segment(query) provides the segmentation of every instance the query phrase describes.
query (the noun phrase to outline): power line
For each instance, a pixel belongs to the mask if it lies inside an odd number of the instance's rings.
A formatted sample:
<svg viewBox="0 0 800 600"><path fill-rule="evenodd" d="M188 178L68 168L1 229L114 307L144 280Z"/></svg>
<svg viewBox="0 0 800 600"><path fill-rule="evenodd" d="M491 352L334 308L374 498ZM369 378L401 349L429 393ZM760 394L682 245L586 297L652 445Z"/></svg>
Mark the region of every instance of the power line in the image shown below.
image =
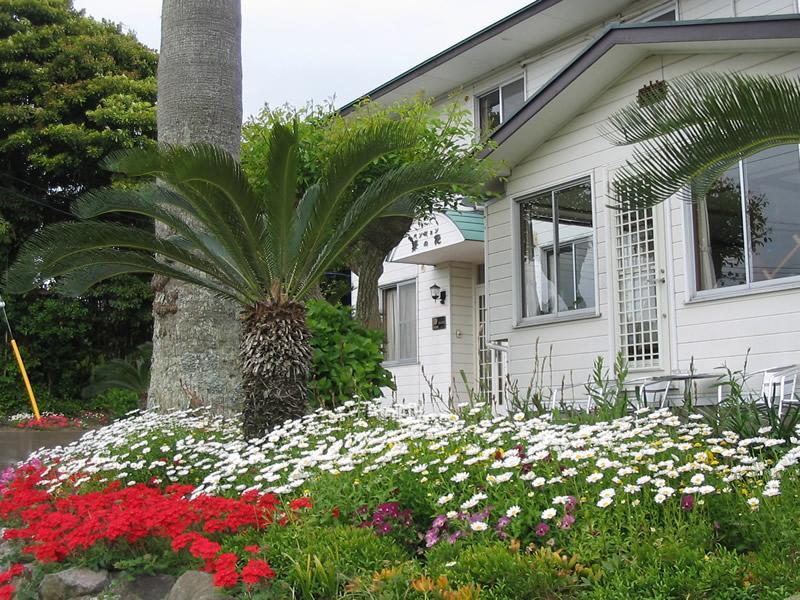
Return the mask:
<svg viewBox="0 0 800 600"><path fill-rule="evenodd" d="M0 187L3 192L9 193L22 200L33 203L70 217L75 219L75 215L62 209L58 208L38 199L23 194L12 188Z"/></svg>

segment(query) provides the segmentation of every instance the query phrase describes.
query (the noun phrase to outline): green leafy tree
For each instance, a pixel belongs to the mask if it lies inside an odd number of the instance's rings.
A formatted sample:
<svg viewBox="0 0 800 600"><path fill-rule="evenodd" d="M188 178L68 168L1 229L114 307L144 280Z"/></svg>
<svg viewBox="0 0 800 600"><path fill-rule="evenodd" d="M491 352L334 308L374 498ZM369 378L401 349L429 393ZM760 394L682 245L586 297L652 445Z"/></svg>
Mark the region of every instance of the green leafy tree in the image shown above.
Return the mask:
<svg viewBox="0 0 800 600"><path fill-rule="evenodd" d="M0 270L4 271L14 259L23 240L44 225L71 218L68 210L72 201L84 190L110 184L112 175L99 167L99 161L111 151L154 144L157 55L112 23L94 21L73 8L69 0L0 0ZM59 298L42 289L24 296L7 298L8 310L29 365L29 373L36 388L47 400L46 410L60 410L48 399L77 397L89 377L92 363L104 357L122 357L151 335L150 303L152 296L148 281L139 276L127 276L103 283L82 299ZM11 405L24 397L24 390L7 343L0 346L0 370L9 376L0 378L0 402ZM137 223L142 219L126 217L126 222Z"/></svg>
<svg viewBox="0 0 800 600"><path fill-rule="evenodd" d="M725 172L743 158L775 146L800 143L800 77L719 73L695 73L669 82L665 95L648 102L634 102L612 115L603 133L616 145L636 145L631 159L621 168L612 184L612 192L622 208L644 208L662 202L689 184L693 186L696 197L702 198Z"/></svg>
<svg viewBox="0 0 800 600"><path fill-rule="evenodd" d="M475 139L472 120L468 112L454 103L440 109L433 109L432 100L416 97L384 106L371 102L364 102L351 115L341 116L329 105L313 105L298 109L287 107L275 109L266 108L254 119L245 124L243 131L242 165L254 181L263 180L265 169L264 157L270 148L268 132L273 124L297 120L300 124L300 179L307 185L319 176L320 165L324 165L336 150L341 139L383 123L402 122L415 131L415 145L383 156L363 170L351 184L350 194L358 194L372 184L375 179L407 162L442 157L449 162L483 173L479 185L456 185L420 190L411 195L409 214L382 217L369 224L342 258L359 276L359 289L355 317L369 328L379 328L378 283L386 256L407 234L414 219L424 219L445 208L454 206L465 197L474 197L483 193L482 185L492 177L491 163L478 160L477 155L484 145Z"/></svg>
<svg viewBox="0 0 800 600"><path fill-rule="evenodd" d="M267 173L262 193L252 187L239 164L223 150L206 144L117 153L108 160L109 167L128 176L155 176L167 185L149 184L134 190L106 189L87 194L72 207L82 221L57 224L40 231L29 240L8 274L7 283L11 292L22 292L56 278L57 288L68 294L80 294L98 282L123 273L147 272L192 283L238 303L242 308L241 358L244 387L244 434L256 436L289 418L297 418L306 412L308 375L312 356L304 302L322 278L374 219L393 214L408 214L412 195L422 190L477 184L483 175L471 167L439 157L407 162L386 172L355 195L351 184L360 173L382 157L415 145L416 129L404 121L386 121L343 135L336 150L321 169L322 175L300 195L298 186L299 136L296 126L274 125L270 133ZM150 231L96 220L103 215L129 213L147 216L175 233L162 239Z"/></svg>

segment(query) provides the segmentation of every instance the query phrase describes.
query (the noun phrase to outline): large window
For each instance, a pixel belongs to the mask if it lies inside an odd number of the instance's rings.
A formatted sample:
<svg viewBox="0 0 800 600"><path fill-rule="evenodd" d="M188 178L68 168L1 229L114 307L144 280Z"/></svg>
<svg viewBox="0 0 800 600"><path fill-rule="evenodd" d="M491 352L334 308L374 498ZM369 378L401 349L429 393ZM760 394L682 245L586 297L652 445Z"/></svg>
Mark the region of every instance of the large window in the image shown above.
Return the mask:
<svg viewBox="0 0 800 600"><path fill-rule="evenodd" d="M386 342L384 350L385 360L389 362L412 362L416 360L417 354L417 302L416 283L411 281L382 289L383 318Z"/></svg>
<svg viewBox="0 0 800 600"><path fill-rule="evenodd" d="M760 152L742 161L720 177L704 198L694 198L694 251L696 266L696 290L701 291L738 286L743 287L800 275L800 149L795 145L784 145Z"/></svg>
<svg viewBox="0 0 800 600"><path fill-rule="evenodd" d="M524 80L521 78L499 87L483 95L478 98L479 126L481 135L488 134L509 118L521 108L524 102Z"/></svg>
<svg viewBox="0 0 800 600"><path fill-rule="evenodd" d="M588 178L565 186L538 193L519 202L521 234L522 304L522 317L552 315L585 309L592 309L596 306L595 287L594 237L591 186Z"/></svg>

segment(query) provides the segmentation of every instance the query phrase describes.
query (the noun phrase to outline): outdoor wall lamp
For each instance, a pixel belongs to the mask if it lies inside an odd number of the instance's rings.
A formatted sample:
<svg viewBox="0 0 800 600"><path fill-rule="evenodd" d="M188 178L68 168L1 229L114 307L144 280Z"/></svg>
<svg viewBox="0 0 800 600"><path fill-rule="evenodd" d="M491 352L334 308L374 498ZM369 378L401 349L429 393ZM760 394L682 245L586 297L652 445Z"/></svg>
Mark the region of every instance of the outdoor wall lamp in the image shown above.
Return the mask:
<svg viewBox="0 0 800 600"><path fill-rule="evenodd" d="M439 300L442 305L446 304L445 303L446 297L446 291L441 289L436 283L430 287L431 296L434 301Z"/></svg>

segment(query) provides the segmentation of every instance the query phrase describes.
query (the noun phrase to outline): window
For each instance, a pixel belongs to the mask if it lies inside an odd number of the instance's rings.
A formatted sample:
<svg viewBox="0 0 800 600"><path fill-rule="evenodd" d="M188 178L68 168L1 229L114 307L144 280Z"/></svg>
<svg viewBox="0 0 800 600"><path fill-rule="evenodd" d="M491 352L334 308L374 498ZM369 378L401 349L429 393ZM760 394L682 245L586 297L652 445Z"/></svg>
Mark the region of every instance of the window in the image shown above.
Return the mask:
<svg viewBox="0 0 800 600"><path fill-rule="evenodd" d="M483 95L478 98L479 126L481 135L488 134L518 111L524 103L524 80L521 78L499 87Z"/></svg>
<svg viewBox="0 0 800 600"><path fill-rule="evenodd" d="M733 287L745 287L800 275L800 203L798 197L800 186L800 149L795 145L784 145L765 150L745 159L723 174L703 198L695 198L693 205L693 233L696 281L696 290L701 291Z"/></svg>
<svg viewBox="0 0 800 600"><path fill-rule="evenodd" d="M647 22L671 22L676 21L676 10L672 9L658 14L646 19Z"/></svg>
<svg viewBox="0 0 800 600"><path fill-rule="evenodd" d="M596 306L595 289L594 240L591 185L588 178L577 182L537 194L519 202L521 234L522 274L522 317L550 315L585 309L592 309Z"/></svg>
<svg viewBox="0 0 800 600"><path fill-rule="evenodd" d="M384 354L386 362L412 362L416 360L417 352L417 301L416 285L413 281L382 289L383 313L383 319L385 331L385 343Z"/></svg>

